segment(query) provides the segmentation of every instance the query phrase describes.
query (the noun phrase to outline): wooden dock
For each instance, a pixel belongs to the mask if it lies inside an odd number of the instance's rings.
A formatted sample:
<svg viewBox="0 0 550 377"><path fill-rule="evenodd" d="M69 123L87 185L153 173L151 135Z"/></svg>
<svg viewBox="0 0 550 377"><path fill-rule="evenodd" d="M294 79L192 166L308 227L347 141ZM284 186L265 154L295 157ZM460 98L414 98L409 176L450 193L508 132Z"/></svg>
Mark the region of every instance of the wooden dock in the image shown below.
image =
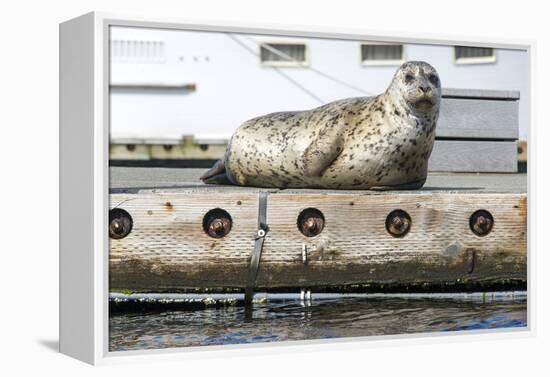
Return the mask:
<svg viewBox="0 0 550 377"><path fill-rule="evenodd" d="M525 174L467 174L431 173L423 189L414 191L350 191L293 189L281 190L205 185L197 181L203 169L122 168L113 166L110 170L111 193L110 246L110 291L116 292L241 292L246 285L251 256L257 234L259 193L267 190L267 232L262 250L256 282L257 290L280 291L308 288L317 291L357 291L364 292L407 291L484 290L525 287L527 274L527 179ZM305 220L301 216L314 216Z"/></svg>

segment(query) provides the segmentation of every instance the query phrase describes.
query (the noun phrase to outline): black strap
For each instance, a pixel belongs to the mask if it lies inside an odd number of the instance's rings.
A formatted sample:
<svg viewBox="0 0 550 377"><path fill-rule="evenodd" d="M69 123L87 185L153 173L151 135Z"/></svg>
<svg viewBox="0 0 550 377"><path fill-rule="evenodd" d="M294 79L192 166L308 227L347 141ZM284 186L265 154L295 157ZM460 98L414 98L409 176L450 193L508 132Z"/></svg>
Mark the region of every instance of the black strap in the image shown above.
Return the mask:
<svg viewBox="0 0 550 377"><path fill-rule="evenodd" d="M268 192L260 192L259 196L258 215L258 223L255 241L254 249L251 255L249 267L247 283L245 291L245 305L251 305L252 303L258 270L264 241L268 231L267 218L267 200Z"/></svg>

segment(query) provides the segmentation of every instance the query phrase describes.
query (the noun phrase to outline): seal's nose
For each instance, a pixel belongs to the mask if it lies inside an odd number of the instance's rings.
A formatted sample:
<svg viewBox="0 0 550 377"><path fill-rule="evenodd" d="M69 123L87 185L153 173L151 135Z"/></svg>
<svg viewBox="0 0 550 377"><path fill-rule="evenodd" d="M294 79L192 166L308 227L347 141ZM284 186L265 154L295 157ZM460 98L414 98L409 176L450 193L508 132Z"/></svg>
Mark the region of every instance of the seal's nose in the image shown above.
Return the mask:
<svg viewBox="0 0 550 377"><path fill-rule="evenodd" d="M423 93L427 93L430 89L430 87L428 86L420 86L419 88Z"/></svg>

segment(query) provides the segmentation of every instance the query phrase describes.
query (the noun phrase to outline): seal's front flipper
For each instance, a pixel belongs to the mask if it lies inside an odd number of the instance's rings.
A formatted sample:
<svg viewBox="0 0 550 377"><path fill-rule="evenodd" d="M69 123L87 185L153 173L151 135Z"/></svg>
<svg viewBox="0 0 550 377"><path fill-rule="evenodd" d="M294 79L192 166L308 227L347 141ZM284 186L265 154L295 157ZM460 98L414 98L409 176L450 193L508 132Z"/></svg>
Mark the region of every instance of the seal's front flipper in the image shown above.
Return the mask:
<svg viewBox="0 0 550 377"><path fill-rule="evenodd" d="M305 174L311 177L314 176L321 176L330 165L336 160L343 150L343 139L334 128L327 130L321 130L317 138L313 140L303 153L303 157Z"/></svg>
<svg viewBox="0 0 550 377"><path fill-rule="evenodd" d="M224 159L219 159L214 165L214 166L204 173L200 178L205 184L232 184L228 178L225 168Z"/></svg>

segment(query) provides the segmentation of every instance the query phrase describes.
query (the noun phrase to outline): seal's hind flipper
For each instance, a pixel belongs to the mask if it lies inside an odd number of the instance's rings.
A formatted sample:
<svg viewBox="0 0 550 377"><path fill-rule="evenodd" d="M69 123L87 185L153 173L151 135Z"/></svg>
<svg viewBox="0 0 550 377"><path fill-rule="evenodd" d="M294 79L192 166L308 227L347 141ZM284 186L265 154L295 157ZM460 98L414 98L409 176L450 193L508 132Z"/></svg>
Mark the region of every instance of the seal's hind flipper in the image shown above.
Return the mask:
<svg viewBox="0 0 550 377"><path fill-rule="evenodd" d="M227 176L225 168L224 159L219 159L214 165L214 166L204 173L200 178L204 183L209 184L231 184L231 183Z"/></svg>
<svg viewBox="0 0 550 377"><path fill-rule="evenodd" d="M233 185L232 184L232 183L229 179L226 173L225 172L213 176L208 178L202 179L203 183L208 184Z"/></svg>

